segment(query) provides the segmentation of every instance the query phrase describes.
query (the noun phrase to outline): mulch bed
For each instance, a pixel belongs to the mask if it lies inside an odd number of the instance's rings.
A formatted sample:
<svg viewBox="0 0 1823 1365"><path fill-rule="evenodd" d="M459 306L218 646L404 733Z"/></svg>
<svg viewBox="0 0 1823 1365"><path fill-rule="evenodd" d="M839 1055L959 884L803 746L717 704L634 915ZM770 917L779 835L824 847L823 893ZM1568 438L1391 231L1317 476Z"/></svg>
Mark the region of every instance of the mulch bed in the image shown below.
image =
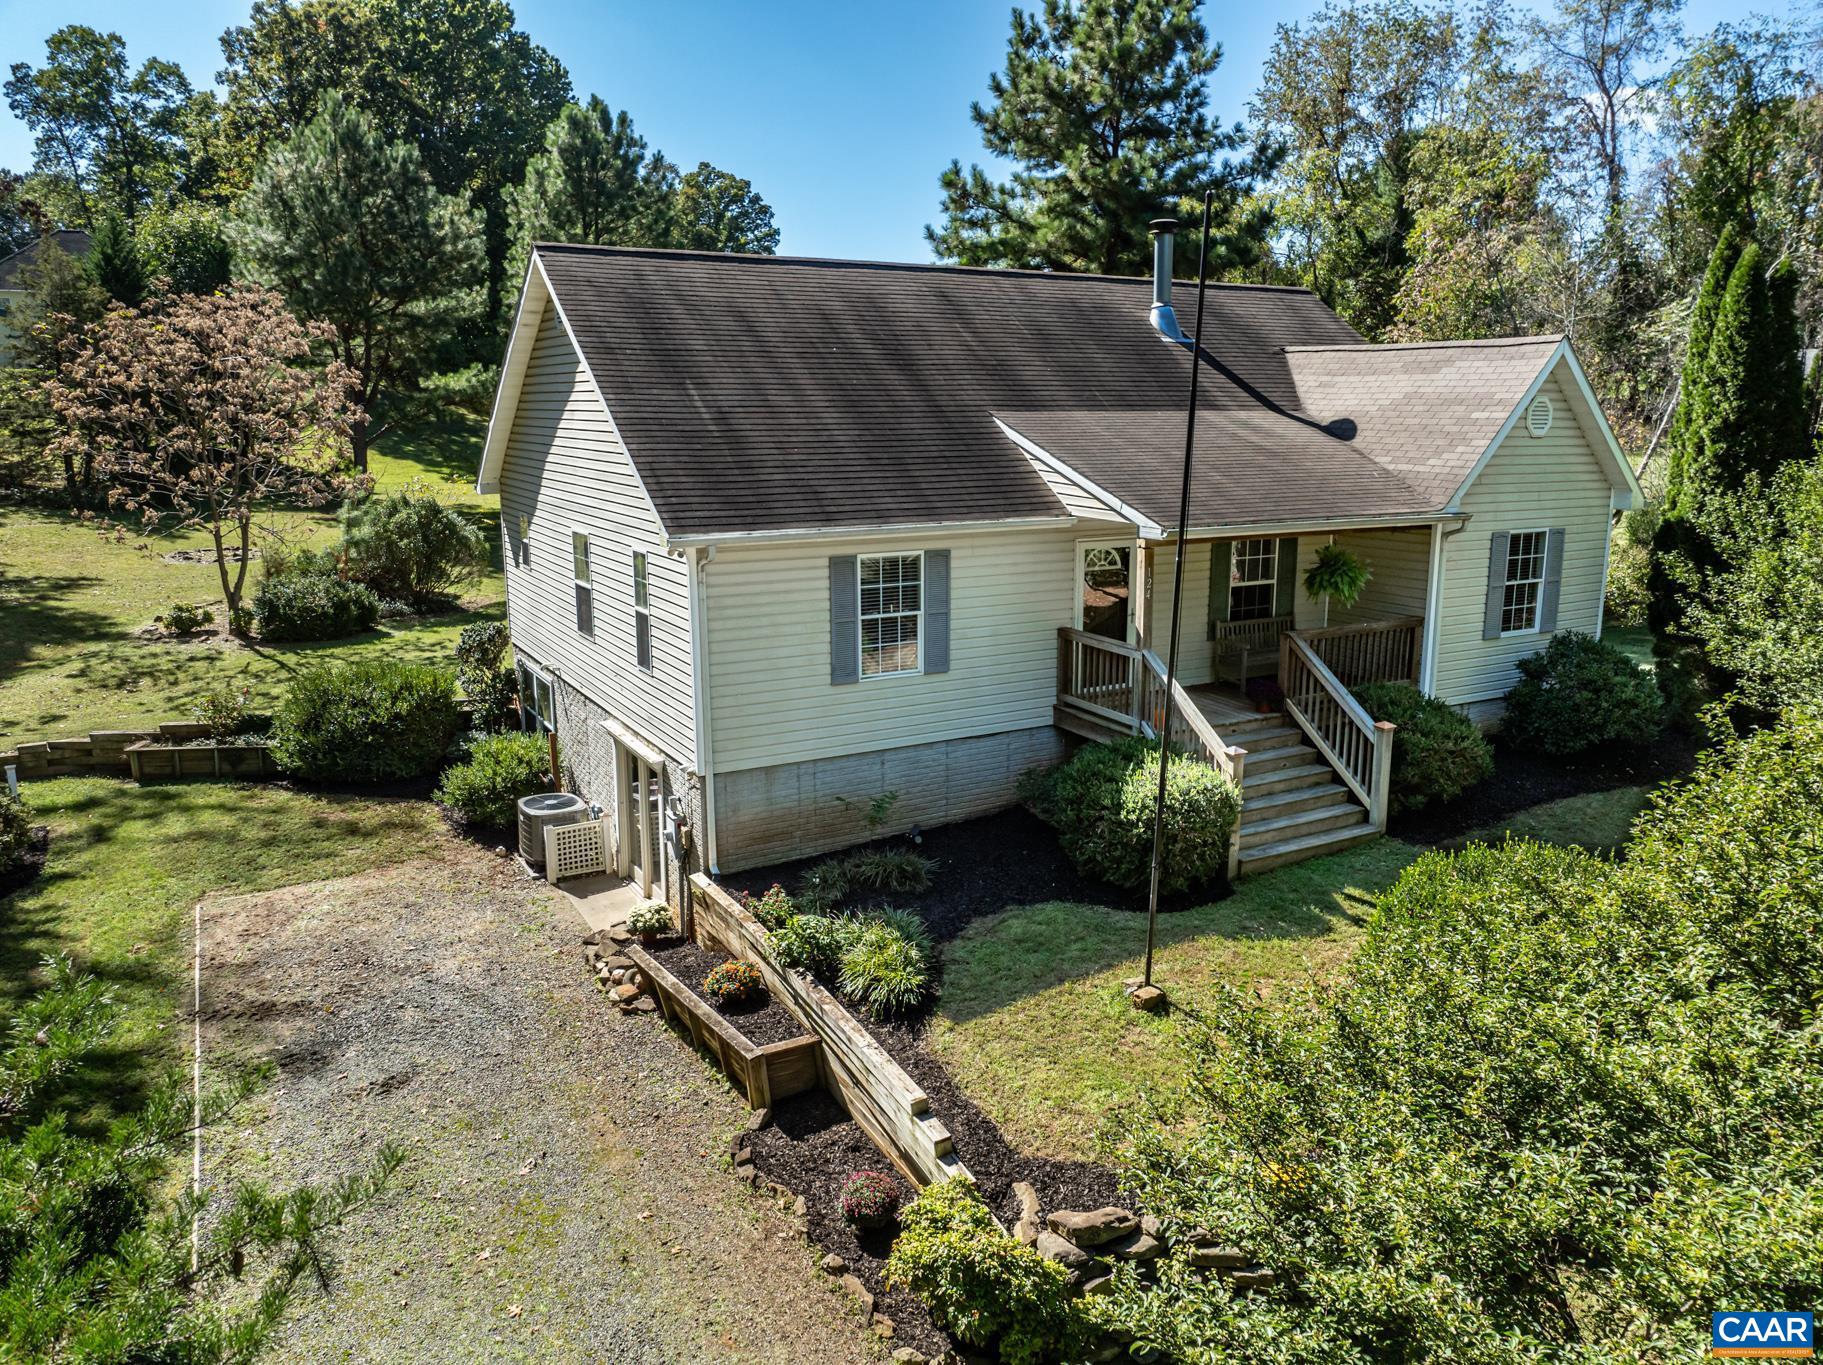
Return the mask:
<svg viewBox="0 0 1823 1365"><path fill-rule="evenodd" d="M0 872L0 899L26 887L40 875L46 865L50 840L48 826L34 826L31 830L27 850L19 861L10 868Z"/></svg>
<svg viewBox="0 0 1823 1365"><path fill-rule="evenodd" d="M1438 844L1498 823L1523 810L1547 802L1629 786L1653 786L1690 773L1704 745L1698 736L1671 729L1654 745L1635 748L1609 748L1571 757L1554 757L1494 742L1495 770L1492 776L1448 805L1395 815L1391 825L1391 836L1420 845Z"/></svg>
<svg viewBox="0 0 1823 1365"><path fill-rule="evenodd" d="M736 1030L751 1043L761 1046L803 1037L806 1032L791 1012L768 993L761 1005L739 1008L726 1008L709 1000L702 990L702 983L712 969L730 959L724 954L707 950L684 938L671 937L640 945L646 953L666 968L697 996L733 1025Z"/></svg>
<svg viewBox="0 0 1823 1365"><path fill-rule="evenodd" d="M843 1216L840 1205L840 1186L851 1175L863 1170L882 1171L899 1179L909 1200L913 1191L829 1093L819 1088L781 1101L771 1109L771 1124L753 1135L754 1163L763 1176L805 1198L807 1235L819 1249L839 1256L875 1297L875 1310L894 1321L893 1348L910 1345L934 1358L950 1348L948 1338L937 1329L922 1301L905 1289L887 1289L884 1266L891 1247L893 1228L859 1233Z"/></svg>
<svg viewBox="0 0 1823 1365"><path fill-rule="evenodd" d="M892 895L890 904L917 913L937 942L951 941L972 922L1014 906L1055 901L1078 902L1144 912L1147 900L1146 888L1127 890L1079 872L1062 850L1054 830L1022 806L924 832L916 849L937 862L931 889L921 893ZM837 855L824 855L726 875L719 880L732 892L747 890L757 896L776 882L793 891L804 871L831 856L844 856L861 850L848 849ZM1208 905L1231 894L1224 879L1201 888L1160 898L1161 913ZM894 836L861 848L904 848L913 845L907 836Z"/></svg>

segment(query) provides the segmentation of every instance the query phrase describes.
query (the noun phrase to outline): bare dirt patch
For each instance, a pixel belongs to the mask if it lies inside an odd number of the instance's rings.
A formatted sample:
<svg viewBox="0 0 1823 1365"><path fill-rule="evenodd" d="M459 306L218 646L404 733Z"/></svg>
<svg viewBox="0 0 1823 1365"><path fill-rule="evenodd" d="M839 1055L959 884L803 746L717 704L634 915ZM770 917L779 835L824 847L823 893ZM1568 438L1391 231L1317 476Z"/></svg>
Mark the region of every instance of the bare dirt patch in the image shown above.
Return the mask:
<svg viewBox="0 0 1823 1365"><path fill-rule="evenodd" d="M246 1173L280 1184L333 1177L390 1140L404 1145L408 1162L384 1201L341 1236L337 1285L326 1299L307 1301L279 1351L286 1360L527 1358L542 1360L834 1362L868 1360L874 1351L853 1306L814 1271L815 1255L791 1219L727 1174L729 1139L748 1117L740 1100L654 1017L613 1012L579 968L580 924L556 897L483 851L443 838L424 860L361 876L204 904L204 1054L217 1074L238 1059L272 1058L279 1076L250 1103L232 1134L210 1134L205 1180Z"/></svg>

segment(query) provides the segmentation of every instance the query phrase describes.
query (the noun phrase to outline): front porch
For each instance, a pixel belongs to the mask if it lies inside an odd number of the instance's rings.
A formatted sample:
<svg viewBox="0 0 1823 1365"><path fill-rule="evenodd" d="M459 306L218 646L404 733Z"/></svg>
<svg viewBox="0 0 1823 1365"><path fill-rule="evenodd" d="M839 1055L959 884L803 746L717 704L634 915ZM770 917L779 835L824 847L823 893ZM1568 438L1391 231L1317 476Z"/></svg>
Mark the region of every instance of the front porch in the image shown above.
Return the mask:
<svg viewBox="0 0 1823 1365"><path fill-rule="evenodd" d="M1372 680L1423 681L1426 638L1424 608L1433 530L1425 526L1293 537L1190 542L1186 548L1183 615L1169 738L1175 747L1227 773L1243 791L1243 807L1230 852L1231 877L1334 851L1385 832L1393 726L1376 723L1349 690ZM1079 606L1076 625L1060 630L1056 724L1068 732L1099 740L1122 734L1158 735L1165 725L1165 677L1175 545L1106 543L1079 546ZM1375 569L1366 591L1345 609L1306 597L1301 579L1320 544L1342 543Z"/></svg>

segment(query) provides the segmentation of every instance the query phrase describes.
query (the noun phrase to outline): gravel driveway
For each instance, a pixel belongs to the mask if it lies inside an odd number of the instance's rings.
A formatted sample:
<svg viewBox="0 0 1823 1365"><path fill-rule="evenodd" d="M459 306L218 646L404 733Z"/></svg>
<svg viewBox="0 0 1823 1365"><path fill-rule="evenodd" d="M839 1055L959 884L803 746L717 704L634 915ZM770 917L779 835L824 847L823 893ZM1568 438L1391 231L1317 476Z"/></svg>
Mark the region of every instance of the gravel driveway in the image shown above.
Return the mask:
<svg viewBox="0 0 1823 1365"><path fill-rule="evenodd" d="M241 1172L279 1184L332 1177L390 1139L405 1146L408 1162L383 1200L340 1234L338 1277L329 1297L303 1297L276 1360L503 1360L846 1362L879 1358L854 1305L814 1270L815 1255L791 1216L728 1175L728 1141L748 1118L744 1103L655 1016L619 1016L587 980L578 945L582 927L559 897L489 854L447 837L416 861L366 875L204 903L202 932L204 1056L211 1071L255 1055L274 1059L279 1075L223 1130L208 1134L204 1180L215 1184Z"/></svg>

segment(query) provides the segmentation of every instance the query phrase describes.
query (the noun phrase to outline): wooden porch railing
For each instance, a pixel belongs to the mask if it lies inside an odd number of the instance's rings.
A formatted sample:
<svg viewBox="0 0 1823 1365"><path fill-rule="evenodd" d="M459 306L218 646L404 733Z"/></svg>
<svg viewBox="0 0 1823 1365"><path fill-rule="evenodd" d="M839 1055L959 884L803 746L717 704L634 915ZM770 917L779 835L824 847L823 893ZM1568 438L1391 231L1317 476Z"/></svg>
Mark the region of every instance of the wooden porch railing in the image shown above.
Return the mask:
<svg viewBox="0 0 1823 1365"><path fill-rule="evenodd" d="M1406 681L1415 684L1419 681L1424 617L1418 615L1296 632L1340 681L1349 686L1376 681Z"/></svg>
<svg viewBox="0 0 1823 1365"><path fill-rule="evenodd" d="M1285 712L1298 725L1368 811L1370 826L1383 832L1387 820L1393 736L1396 727L1387 722L1375 722L1300 632L1282 636L1279 680L1285 694Z"/></svg>
<svg viewBox="0 0 1823 1365"><path fill-rule="evenodd" d="M1157 739L1165 723L1166 668L1156 653L1068 627L1059 629L1058 703L1131 733ZM1214 766L1240 787L1244 777L1246 750L1225 742L1180 683L1172 679L1172 716L1166 740L1176 750ZM1239 875L1239 823L1237 819L1229 847L1229 876Z"/></svg>

